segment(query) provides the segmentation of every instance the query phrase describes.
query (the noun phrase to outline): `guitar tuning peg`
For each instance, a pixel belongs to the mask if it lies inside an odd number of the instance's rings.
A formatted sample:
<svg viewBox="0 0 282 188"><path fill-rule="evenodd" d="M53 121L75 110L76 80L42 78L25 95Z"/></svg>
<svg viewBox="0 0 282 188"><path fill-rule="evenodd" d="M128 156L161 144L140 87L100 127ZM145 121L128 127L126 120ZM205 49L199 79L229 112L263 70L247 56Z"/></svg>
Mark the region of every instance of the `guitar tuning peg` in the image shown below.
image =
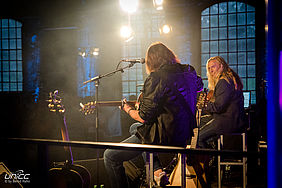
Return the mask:
<svg viewBox="0 0 282 188"><path fill-rule="evenodd" d="M64 113L65 112L64 108L63 110L59 110L60 113Z"/></svg>
<svg viewBox="0 0 282 188"><path fill-rule="evenodd" d="M52 104L48 104L49 109L50 108L53 108L55 106Z"/></svg>

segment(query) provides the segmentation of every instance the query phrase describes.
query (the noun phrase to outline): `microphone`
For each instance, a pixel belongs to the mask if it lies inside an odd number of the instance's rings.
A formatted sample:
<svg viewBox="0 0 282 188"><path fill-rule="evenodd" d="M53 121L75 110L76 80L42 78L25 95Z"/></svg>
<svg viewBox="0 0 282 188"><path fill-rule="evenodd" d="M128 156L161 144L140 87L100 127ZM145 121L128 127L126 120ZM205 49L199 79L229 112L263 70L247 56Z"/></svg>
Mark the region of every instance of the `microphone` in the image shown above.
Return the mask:
<svg viewBox="0 0 282 188"><path fill-rule="evenodd" d="M123 59L120 61L125 62L138 63L144 64L145 62L145 58L139 58L135 59Z"/></svg>

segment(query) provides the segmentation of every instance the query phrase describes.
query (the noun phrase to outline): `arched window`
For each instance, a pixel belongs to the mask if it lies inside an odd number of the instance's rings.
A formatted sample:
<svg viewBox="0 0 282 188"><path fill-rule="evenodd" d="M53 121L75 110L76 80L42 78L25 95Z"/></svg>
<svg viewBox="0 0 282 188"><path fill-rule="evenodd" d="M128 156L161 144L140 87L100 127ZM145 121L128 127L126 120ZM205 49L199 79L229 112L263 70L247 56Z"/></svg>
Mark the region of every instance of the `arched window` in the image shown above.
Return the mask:
<svg viewBox="0 0 282 188"><path fill-rule="evenodd" d="M220 55L227 61L232 69L238 73L242 80L244 86L244 90L251 91L251 103L256 103L255 82L256 84L255 48L255 8L242 2L233 2L222 2L211 6L202 11L201 16L201 75L204 79L205 87L207 87L206 66L206 62L210 57Z"/></svg>
<svg viewBox="0 0 282 188"><path fill-rule="evenodd" d="M19 91L23 91L23 84L22 61L22 23L13 19L0 19L0 37L1 41L0 46L0 91L2 92Z"/></svg>

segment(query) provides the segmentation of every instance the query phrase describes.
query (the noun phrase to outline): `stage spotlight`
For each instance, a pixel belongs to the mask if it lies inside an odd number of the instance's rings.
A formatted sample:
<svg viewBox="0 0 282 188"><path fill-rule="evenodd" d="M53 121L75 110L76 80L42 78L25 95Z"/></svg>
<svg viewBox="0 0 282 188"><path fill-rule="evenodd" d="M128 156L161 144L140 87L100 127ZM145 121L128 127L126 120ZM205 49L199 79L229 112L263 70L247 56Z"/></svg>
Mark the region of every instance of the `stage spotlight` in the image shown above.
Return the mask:
<svg viewBox="0 0 282 188"><path fill-rule="evenodd" d="M133 31L130 26L122 26L120 30L120 34L122 38L123 37L126 41L124 42L128 42L133 39L134 36Z"/></svg>
<svg viewBox="0 0 282 188"><path fill-rule="evenodd" d="M172 31L172 27L169 25L166 24L162 26L163 27L159 29L161 35L162 34L168 34Z"/></svg>
<svg viewBox="0 0 282 188"><path fill-rule="evenodd" d="M163 0L153 0L153 4L157 11L158 10L163 10Z"/></svg>
<svg viewBox="0 0 282 188"><path fill-rule="evenodd" d="M79 48L78 51L79 49L78 55L84 58L88 57L92 57L100 55L99 54L99 48L95 47L88 47L84 48Z"/></svg>
<svg viewBox="0 0 282 188"><path fill-rule="evenodd" d="M99 48L92 48L91 51L91 55L96 56L100 55L99 54Z"/></svg>
<svg viewBox="0 0 282 188"><path fill-rule="evenodd" d="M138 5L138 0L119 0L120 5L122 9L123 10L129 13L131 13L136 12Z"/></svg>
<svg viewBox="0 0 282 188"><path fill-rule="evenodd" d="M81 52L81 56L84 57L86 57L86 52Z"/></svg>
<svg viewBox="0 0 282 188"><path fill-rule="evenodd" d="M86 49L84 48L80 48L79 47L78 52L79 50L78 55L83 57L83 59L86 55Z"/></svg>

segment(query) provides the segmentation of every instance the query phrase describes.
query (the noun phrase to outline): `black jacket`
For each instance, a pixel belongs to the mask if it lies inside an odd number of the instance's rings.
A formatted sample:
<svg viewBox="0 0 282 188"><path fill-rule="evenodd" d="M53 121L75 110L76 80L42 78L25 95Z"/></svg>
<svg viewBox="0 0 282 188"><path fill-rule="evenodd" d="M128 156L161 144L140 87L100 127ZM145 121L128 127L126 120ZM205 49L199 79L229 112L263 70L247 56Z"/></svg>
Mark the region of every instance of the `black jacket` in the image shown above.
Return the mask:
<svg viewBox="0 0 282 188"><path fill-rule="evenodd" d="M215 126L218 134L227 133L242 132L246 124L246 115L244 109L244 100L242 91L236 90L233 81L228 82L224 79L220 79L217 84L214 91L215 102L209 102L204 110L210 113L215 121L212 122L212 126Z"/></svg>
<svg viewBox="0 0 282 188"><path fill-rule="evenodd" d="M196 126L195 121L195 108L197 91L201 90L203 85L201 78L197 76L193 67L189 65L173 64L161 66L159 70L150 74L145 81L143 91L143 98L140 104L139 115L146 122L138 128L136 136L140 138L143 143L152 144L158 144L178 146L186 146L188 139L190 139L193 134L193 128Z"/></svg>

